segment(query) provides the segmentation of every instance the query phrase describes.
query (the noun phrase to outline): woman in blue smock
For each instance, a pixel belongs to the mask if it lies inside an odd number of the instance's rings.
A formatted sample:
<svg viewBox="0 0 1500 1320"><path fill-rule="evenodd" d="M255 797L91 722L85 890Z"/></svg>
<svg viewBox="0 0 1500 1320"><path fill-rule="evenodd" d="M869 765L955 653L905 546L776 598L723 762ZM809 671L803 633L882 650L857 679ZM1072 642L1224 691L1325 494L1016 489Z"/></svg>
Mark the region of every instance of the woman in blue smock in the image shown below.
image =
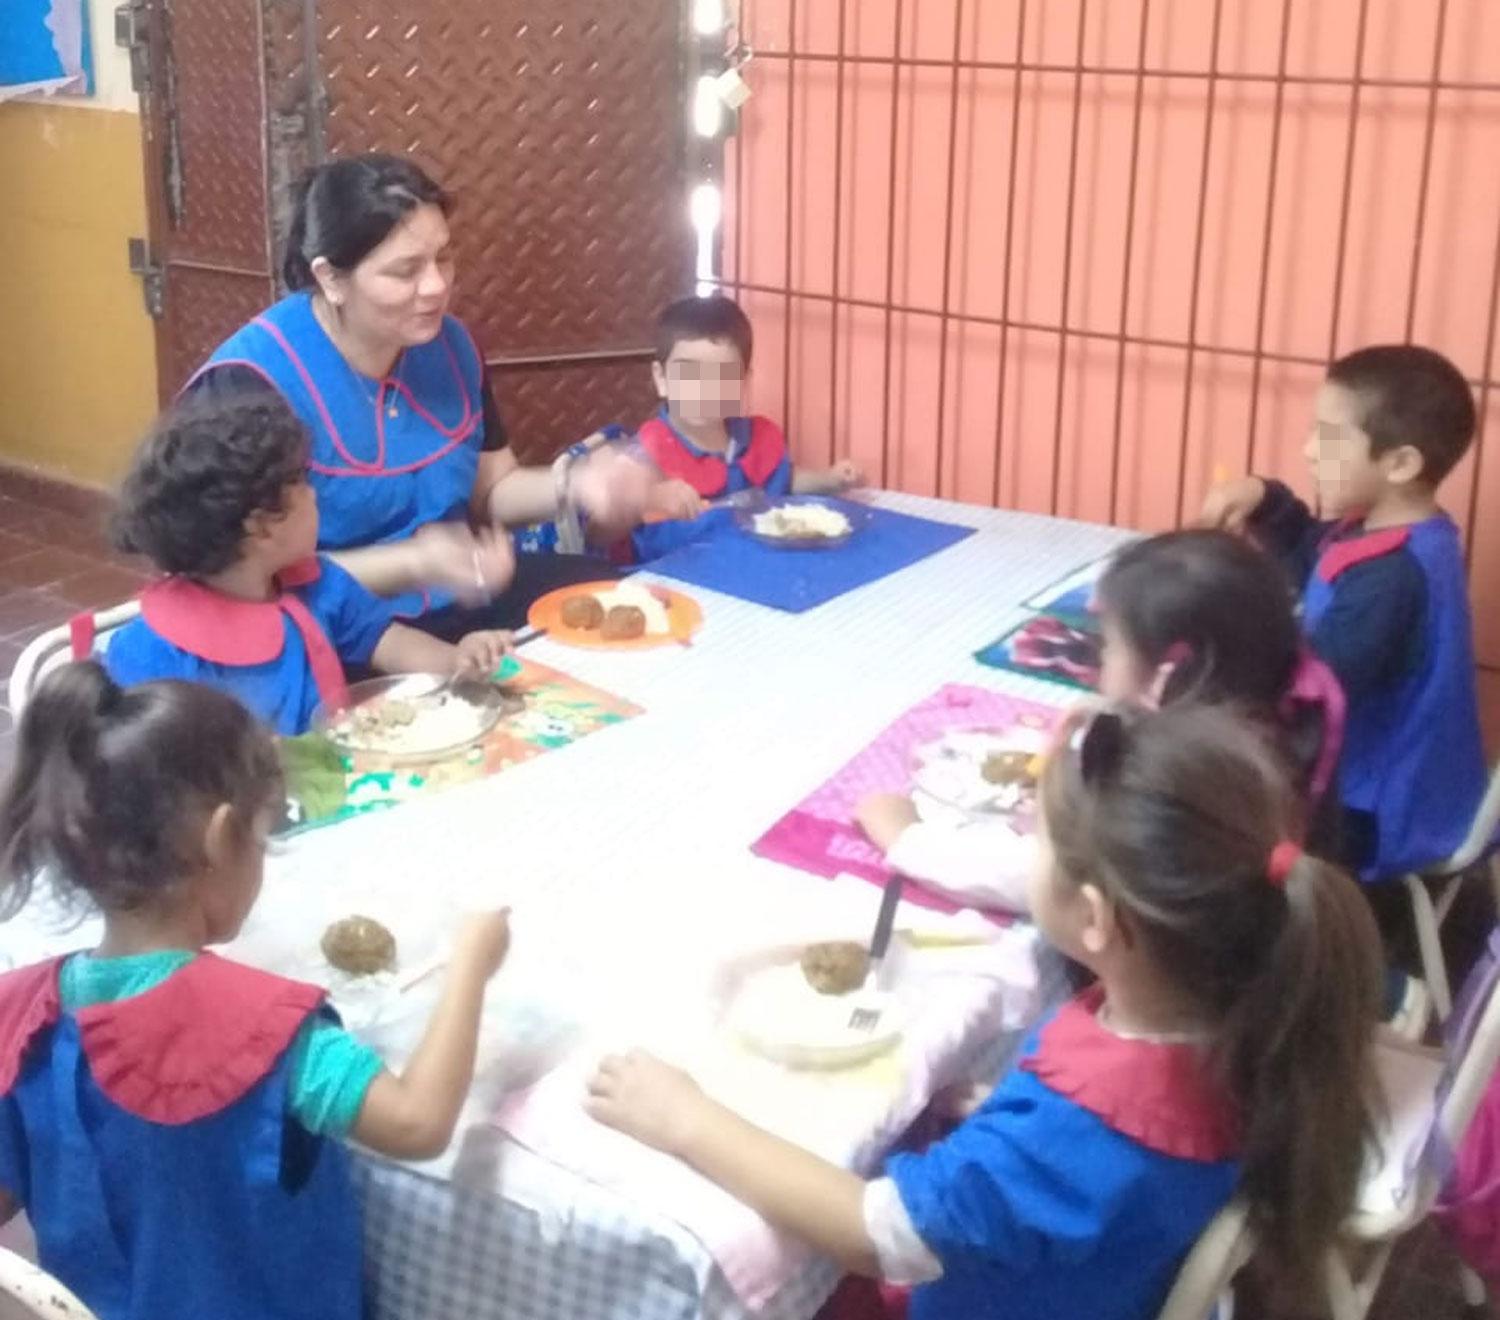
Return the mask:
<svg viewBox="0 0 1500 1320"><path fill-rule="evenodd" d="M534 598L557 585L601 576L597 558L515 554L505 527L530 525L576 508L592 525L625 531L636 524L654 478L647 468L607 446L581 459L565 455L549 468L523 468L512 453L493 397L483 357L463 324L447 312L455 282L446 192L416 165L402 158L371 154L331 161L308 174L296 195L283 271L290 293L230 336L191 380L188 389L226 392L269 387L283 395L312 435L309 475L318 499L321 549L420 627L451 640L477 628L517 626Z"/></svg>

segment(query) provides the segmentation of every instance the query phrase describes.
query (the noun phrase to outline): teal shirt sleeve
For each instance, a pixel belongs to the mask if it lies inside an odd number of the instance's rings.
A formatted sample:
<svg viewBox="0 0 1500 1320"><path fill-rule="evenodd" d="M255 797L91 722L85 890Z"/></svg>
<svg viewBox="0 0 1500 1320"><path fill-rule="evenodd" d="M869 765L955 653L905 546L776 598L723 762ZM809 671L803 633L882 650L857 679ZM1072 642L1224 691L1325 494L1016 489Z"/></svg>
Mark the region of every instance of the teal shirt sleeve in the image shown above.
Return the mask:
<svg viewBox="0 0 1500 1320"><path fill-rule="evenodd" d="M329 1020L313 1016L304 1023L291 1045L289 1110L310 1133L344 1137L353 1126L370 1085L383 1066L380 1056Z"/></svg>

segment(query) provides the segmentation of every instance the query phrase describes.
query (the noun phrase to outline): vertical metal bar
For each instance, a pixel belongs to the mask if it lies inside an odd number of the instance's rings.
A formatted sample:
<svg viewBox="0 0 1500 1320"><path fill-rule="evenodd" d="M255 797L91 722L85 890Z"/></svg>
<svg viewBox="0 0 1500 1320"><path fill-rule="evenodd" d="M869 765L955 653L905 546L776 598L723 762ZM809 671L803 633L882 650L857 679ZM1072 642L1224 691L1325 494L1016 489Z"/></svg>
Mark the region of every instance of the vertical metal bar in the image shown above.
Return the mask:
<svg viewBox="0 0 1500 1320"><path fill-rule="evenodd" d="M744 199L745 120L743 110L735 111L736 117L734 183L736 217L734 239L734 290L736 298L740 298L745 281L743 261L743 235L749 210ZM740 0L740 9L735 31L738 43L744 45L744 33L754 0Z"/></svg>
<svg viewBox="0 0 1500 1320"><path fill-rule="evenodd" d="M1472 571L1473 559L1473 530L1478 514L1485 449L1486 426L1490 393L1492 385L1491 373L1497 334L1497 318L1500 314L1500 225L1497 225L1495 256L1493 261L1484 354L1479 370L1478 424L1475 445L1476 458L1473 483L1470 494L1467 524L1469 534L1465 552L1467 565Z"/></svg>
<svg viewBox="0 0 1500 1320"><path fill-rule="evenodd" d="M785 300L783 362L783 405L781 416L783 425L797 435L791 411L791 370L793 315L793 264L795 156L797 43L797 0L789 0L788 21L787 104L785 252Z"/></svg>
<svg viewBox="0 0 1500 1320"><path fill-rule="evenodd" d="M1074 223L1078 166L1078 153L1088 0L1080 0L1069 153L1069 173L1064 228L1064 253L1057 348L1059 358L1054 406L1055 410L1049 512L1056 516L1059 512L1063 410L1067 372L1067 352Z"/></svg>
<svg viewBox="0 0 1500 1320"><path fill-rule="evenodd" d="M881 485L886 486L889 480L891 436L891 417L894 280L896 236L896 193L898 162L898 141L903 0L896 0L891 75L890 151L887 220L888 229L886 258L883 397L882 426Z"/></svg>
<svg viewBox="0 0 1500 1320"><path fill-rule="evenodd" d="M323 164L327 157L326 119L328 108L328 95L321 76L319 55L318 0L303 0L302 13L302 30L304 98L308 116L308 132L307 137L311 165Z"/></svg>
<svg viewBox="0 0 1500 1320"><path fill-rule="evenodd" d="M1348 228L1352 198L1353 172L1357 142L1369 0L1360 0L1357 23L1355 61L1350 90L1350 102L1347 120L1347 141L1337 246L1328 350L1327 356L1330 361L1336 357L1346 254Z"/></svg>
<svg viewBox="0 0 1500 1320"><path fill-rule="evenodd" d="M1022 64L1028 0L1019 0L1017 23L1014 93L1008 175L1000 337L1000 354L997 388L995 463L993 481L993 504L1000 505L1006 383L1008 360L1008 324L1010 319L1017 168L1022 97Z"/></svg>
<svg viewBox="0 0 1500 1320"><path fill-rule="evenodd" d="M1187 343L1184 366L1182 421L1179 445L1175 518L1182 519L1185 496L1193 387L1193 365L1197 344L1196 337L1208 188L1217 97L1217 80L1223 0L1215 0L1212 24L1210 59L1200 169L1200 181L1191 282Z"/></svg>
<svg viewBox="0 0 1500 1320"><path fill-rule="evenodd" d="M1114 420L1111 455L1109 498L1109 519L1111 523L1118 521L1118 502L1123 424L1123 401L1127 343L1131 272L1135 226L1135 200L1137 184L1150 13L1150 0L1142 0L1135 75L1129 173L1126 201L1127 206L1120 301L1114 407Z"/></svg>
<svg viewBox="0 0 1500 1320"><path fill-rule="evenodd" d="M1428 199L1431 163L1448 5L1448 0L1439 0L1436 21L1431 71L1431 85L1428 92L1419 185L1417 194L1418 206L1414 229L1412 258L1409 279L1407 309L1403 340L1410 342L1413 336Z"/></svg>
<svg viewBox="0 0 1500 1320"><path fill-rule="evenodd" d="M955 0L952 82L949 111L946 195L944 214L945 232L944 236L939 331L939 381L935 457L934 490L939 497L943 496L943 458L946 415L948 334L954 219L954 199L956 179L956 153L964 5L963 0ZM955 440L955 460L958 445Z"/></svg>
<svg viewBox="0 0 1500 1320"><path fill-rule="evenodd" d="M847 10L847 0L839 0L836 73L835 150L831 289L832 299L830 307L829 438L828 453L830 464L836 459L838 451L838 385L839 293L842 227L843 153L845 77L846 66L844 58Z"/></svg>
<svg viewBox="0 0 1500 1320"><path fill-rule="evenodd" d="M1270 272L1269 268L1275 212L1285 87L1285 77L1288 55L1292 0L1283 0L1278 49L1277 80L1275 84L1268 180L1263 219L1262 243L1251 375L1247 454L1247 470L1254 472L1257 431Z"/></svg>

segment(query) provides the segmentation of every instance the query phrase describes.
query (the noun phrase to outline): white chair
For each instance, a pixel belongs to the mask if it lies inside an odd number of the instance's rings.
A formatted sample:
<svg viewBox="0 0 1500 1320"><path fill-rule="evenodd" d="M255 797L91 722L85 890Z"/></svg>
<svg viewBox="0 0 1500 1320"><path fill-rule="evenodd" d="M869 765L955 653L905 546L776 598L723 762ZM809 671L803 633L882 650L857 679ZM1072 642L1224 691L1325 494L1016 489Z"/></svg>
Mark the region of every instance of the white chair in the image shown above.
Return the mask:
<svg viewBox="0 0 1500 1320"><path fill-rule="evenodd" d="M1184 1262L1158 1318L1164 1320L1232 1320L1233 1308L1232 1281L1251 1258L1254 1245L1245 1207L1237 1198L1217 1215L1200 1237Z"/></svg>
<svg viewBox="0 0 1500 1320"><path fill-rule="evenodd" d="M1500 1060L1500 994L1491 990L1487 1003L1474 1007L1479 1021L1461 1055L1445 1063L1441 1053L1386 1034L1376 1052L1382 1102L1378 1148L1369 1153L1355 1209L1345 1225L1340 1244L1329 1252L1326 1269L1329 1311L1335 1320L1361 1320L1367 1313L1386 1269L1394 1243L1429 1214L1442 1188L1454 1152L1461 1143ZM1466 1273L1464 1285L1470 1300L1483 1300L1475 1279Z"/></svg>
<svg viewBox="0 0 1500 1320"><path fill-rule="evenodd" d="M8 685L9 706L14 717L18 718L39 683L50 673L73 658L74 631L71 623L40 634L25 647L15 664ZM138 615L140 611L139 601L132 601L92 614L93 644L96 651L100 640Z"/></svg>
<svg viewBox="0 0 1500 1320"><path fill-rule="evenodd" d="M1402 878L1410 899L1420 957L1434 1012L1440 1023L1452 1012L1452 989L1441 947L1440 932L1457 896L1466 871L1484 855L1500 826L1500 765L1496 765L1466 838L1449 859L1421 873L1409 873ZM1500 902L1500 869L1494 857L1490 861L1492 885ZM1435 899L1428 881L1437 881Z"/></svg>
<svg viewBox="0 0 1500 1320"><path fill-rule="evenodd" d="M88 1308L68 1289L39 1266L8 1250L0 1249L0 1320L97 1320L95 1313Z"/></svg>

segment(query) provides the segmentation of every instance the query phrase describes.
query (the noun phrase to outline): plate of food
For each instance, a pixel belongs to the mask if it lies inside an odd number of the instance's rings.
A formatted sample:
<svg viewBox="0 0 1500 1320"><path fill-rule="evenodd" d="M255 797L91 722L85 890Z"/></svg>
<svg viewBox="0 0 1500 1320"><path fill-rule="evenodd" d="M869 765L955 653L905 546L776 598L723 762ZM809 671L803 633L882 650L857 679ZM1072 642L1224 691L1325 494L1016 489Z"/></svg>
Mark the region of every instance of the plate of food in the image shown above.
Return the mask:
<svg viewBox="0 0 1500 1320"><path fill-rule="evenodd" d="M1025 830L1034 821L1038 785L1049 738L1047 731L1022 724L1000 729L956 729L916 749L913 782L919 814L930 815L923 807L930 804L973 818L1000 817Z"/></svg>
<svg viewBox="0 0 1500 1320"><path fill-rule="evenodd" d="M394 764L427 762L462 751L483 739L504 716L523 708L524 702L487 679L450 679L436 674L411 674L366 680L350 685L347 704L316 709L310 728L349 754L378 756Z"/></svg>
<svg viewBox="0 0 1500 1320"><path fill-rule="evenodd" d="M726 973L723 1022L752 1051L785 1066L802 1069L830 1069L851 1067L888 1052L902 1039L909 1016L897 996L885 989L862 990L870 962L864 944L838 939L772 950L742 960ZM874 1029L861 1029L852 1022L855 1007L879 1009ZM894 943L882 971L888 972L899 951Z"/></svg>
<svg viewBox="0 0 1500 1320"><path fill-rule="evenodd" d="M746 534L766 545L783 549L826 549L844 545L871 520L869 511L857 505L808 496L788 496L760 501L737 509L735 515L736 525Z"/></svg>
<svg viewBox="0 0 1500 1320"><path fill-rule="evenodd" d="M529 610L528 624L565 644L598 649L644 649L673 644L687 645L702 623L702 610L693 598L669 588L628 580L580 584L559 589L538 599Z"/></svg>

